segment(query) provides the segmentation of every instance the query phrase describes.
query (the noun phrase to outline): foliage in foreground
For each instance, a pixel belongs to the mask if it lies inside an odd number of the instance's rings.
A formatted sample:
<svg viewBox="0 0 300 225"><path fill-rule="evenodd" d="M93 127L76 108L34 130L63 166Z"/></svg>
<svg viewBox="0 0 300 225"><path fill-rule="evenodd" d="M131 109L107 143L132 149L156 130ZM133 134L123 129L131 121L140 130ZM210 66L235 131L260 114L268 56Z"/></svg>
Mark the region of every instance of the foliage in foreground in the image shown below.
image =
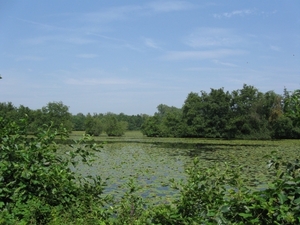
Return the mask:
<svg viewBox="0 0 300 225"><path fill-rule="evenodd" d="M101 206L103 199L99 198L103 190L103 184L100 177L81 178L75 172L71 170L70 164L76 167L79 159L88 164L91 154L91 150L97 150L98 147L87 143L89 137L85 137L72 145L68 156L57 151L59 147L55 142L58 135L62 137L66 136L68 132L66 129L54 130L49 127L39 130L36 136L27 136L27 127L26 120L20 121L21 127L14 122L10 122L0 118L0 181L0 217L2 218L0 224L9 221L13 224L18 222L26 224L27 222L41 224L49 222L56 211L71 213L75 218L86 213L86 209L92 204L96 202ZM87 207L82 212L83 207Z"/></svg>
<svg viewBox="0 0 300 225"><path fill-rule="evenodd" d="M232 162L230 163L216 164L208 168L201 167L198 159L194 159L194 165L187 169L188 179L179 183L170 182L180 193L180 197L171 204L160 204L151 206L136 192L138 188L133 179L128 181L128 190L119 201L103 197L103 184L99 177L86 179L80 177L69 168L72 163L75 167L80 158L84 163L92 159L91 150L97 150L97 146L88 144L86 137L75 144L67 155L57 151L58 147L55 141L58 135L64 136L65 130L54 131L48 127L39 131L35 137L26 137L26 121L23 119L23 126L0 119L0 147L1 151L0 172L0 224L139 224L277 224L300 224L300 165L297 160L292 163L282 163L275 158L270 161L268 165L274 172L274 178L269 187L263 190L254 190L247 187L247 179L241 175L242 166Z"/></svg>

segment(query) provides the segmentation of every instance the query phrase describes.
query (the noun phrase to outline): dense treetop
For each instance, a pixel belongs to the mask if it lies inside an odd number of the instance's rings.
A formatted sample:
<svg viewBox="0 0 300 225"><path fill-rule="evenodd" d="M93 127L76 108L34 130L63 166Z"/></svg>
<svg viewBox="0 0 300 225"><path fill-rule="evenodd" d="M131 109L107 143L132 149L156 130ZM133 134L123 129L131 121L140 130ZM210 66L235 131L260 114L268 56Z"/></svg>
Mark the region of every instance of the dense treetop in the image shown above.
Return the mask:
<svg viewBox="0 0 300 225"><path fill-rule="evenodd" d="M235 90L230 93L222 88L218 89L213 89L208 93L201 91L200 94L193 92L189 93L181 109L178 109L164 105L158 105L158 112L154 116L148 117L142 127L142 131L146 136L177 137L194 137L217 138L225 138L230 139L234 138L251 139L265 139L300 138L300 91L298 90L291 92L284 90L283 96L271 91L263 93L254 87L245 84L242 89Z"/></svg>

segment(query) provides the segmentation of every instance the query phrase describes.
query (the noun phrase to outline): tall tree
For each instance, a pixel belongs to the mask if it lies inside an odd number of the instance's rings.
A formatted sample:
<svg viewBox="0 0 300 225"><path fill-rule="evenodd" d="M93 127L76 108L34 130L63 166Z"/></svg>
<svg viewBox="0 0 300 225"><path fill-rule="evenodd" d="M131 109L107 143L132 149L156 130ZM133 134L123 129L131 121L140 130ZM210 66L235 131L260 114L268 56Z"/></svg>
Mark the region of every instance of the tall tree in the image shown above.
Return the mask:
<svg viewBox="0 0 300 225"><path fill-rule="evenodd" d="M0 103L0 117L11 120L15 120L15 119L17 115L17 107L14 106L12 102L2 102L4 103Z"/></svg>
<svg viewBox="0 0 300 225"><path fill-rule="evenodd" d="M284 100L284 115L289 118L292 122L293 127L292 130L292 138L300 138L300 89L299 89L292 92L287 92L285 89Z"/></svg>
<svg viewBox="0 0 300 225"><path fill-rule="evenodd" d="M61 102L49 102L46 106L42 107L41 111L45 118L48 123L52 122L53 123L52 127L57 129L58 128L61 126L62 126L68 130L70 132L71 132L73 127L72 120L72 116L70 112L69 114L69 107L65 105L60 101Z"/></svg>
<svg viewBox="0 0 300 225"><path fill-rule="evenodd" d="M291 118L295 126L300 126L300 89L294 91L289 95L285 97L284 102L284 110L286 115Z"/></svg>
<svg viewBox="0 0 300 225"><path fill-rule="evenodd" d="M118 121L116 116L110 113L106 115L105 114L104 125L104 130L107 134L109 136L120 136L124 135L125 131L127 130L128 124L126 121Z"/></svg>
<svg viewBox="0 0 300 225"><path fill-rule="evenodd" d="M201 98L202 110L205 123L205 137L211 137L215 138L224 137L226 125L230 115L230 103L231 97L229 92L224 92L223 88L218 89L211 89L209 94L202 92Z"/></svg>
<svg viewBox="0 0 300 225"><path fill-rule="evenodd" d="M203 114L204 113L201 101L202 101L201 98L198 93L197 93L192 92L188 94L187 98L184 103L182 110L183 115L182 113L183 123L185 124L185 128L183 133L182 134L183 136L188 137L203 137L204 135L205 127L205 123L204 119Z"/></svg>
<svg viewBox="0 0 300 225"><path fill-rule="evenodd" d="M93 116L89 113L88 113L85 119L85 123L84 128L85 126L85 132L90 135L94 136L98 136L103 132L104 126L100 118L95 114Z"/></svg>
<svg viewBox="0 0 300 225"><path fill-rule="evenodd" d="M85 115L81 113L77 113L76 115L72 115L73 130L78 131L84 131L85 129L85 121L86 117Z"/></svg>
<svg viewBox="0 0 300 225"><path fill-rule="evenodd" d="M268 118L265 116L263 108L265 102L263 93L259 92L255 87L248 85L244 84L242 89L238 90L232 92L231 108L231 112L230 119L227 126L227 137L232 138L251 138L255 139L260 138L270 138L270 134L268 128Z"/></svg>
<svg viewBox="0 0 300 225"><path fill-rule="evenodd" d="M145 120L141 128L142 133L147 136L150 137L157 137L162 136L161 131L161 127L160 129L161 123L161 118L157 115L153 115L155 116L148 116Z"/></svg>

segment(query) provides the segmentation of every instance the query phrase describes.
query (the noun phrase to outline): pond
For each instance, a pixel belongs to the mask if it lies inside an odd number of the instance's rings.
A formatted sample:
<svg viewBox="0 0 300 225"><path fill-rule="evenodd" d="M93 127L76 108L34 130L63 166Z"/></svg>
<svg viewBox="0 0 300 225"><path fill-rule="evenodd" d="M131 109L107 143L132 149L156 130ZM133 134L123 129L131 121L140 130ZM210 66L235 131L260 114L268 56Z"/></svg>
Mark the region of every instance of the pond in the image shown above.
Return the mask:
<svg viewBox="0 0 300 225"><path fill-rule="evenodd" d="M137 193L147 200L154 203L160 202L168 203L178 196L178 190L173 189L171 180L176 182L185 181L187 177L185 171L191 164L194 157L198 157L203 168L208 167L213 164L225 162L229 163L233 166L241 165L241 168L237 167L249 181L249 185L259 189L264 189L271 178L270 170L268 172L267 163L270 157L264 158L264 156L276 151L277 156L289 160L298 156L298 145L286 145L279 142L241 142L221 141L215 140L210 142L205 141L194 143L194 141L189 143L151 141L153 142L113 142L105 144L101 152L96 154L97 158L92 167L80 165L78 172L84 175L100 175L102 179L106 181L106 186L104 194L111 194L117 198L123 195L129 189L126 185L132 178L139 188Z"/></svg>

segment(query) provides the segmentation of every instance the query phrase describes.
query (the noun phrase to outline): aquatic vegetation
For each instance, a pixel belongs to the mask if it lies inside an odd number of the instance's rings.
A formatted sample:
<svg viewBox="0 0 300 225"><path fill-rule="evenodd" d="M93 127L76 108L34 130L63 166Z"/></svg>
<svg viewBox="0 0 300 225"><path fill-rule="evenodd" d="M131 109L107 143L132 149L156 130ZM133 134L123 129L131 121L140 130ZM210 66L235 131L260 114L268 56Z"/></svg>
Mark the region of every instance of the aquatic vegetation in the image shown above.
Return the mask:
<svg viewBox="0 0 300 225"><path fill-rule="evenodd" d="M147 198L153 202L170 202L178 197L178 191L171 189L172 184L171 180L175 182L186 181L187 176L186 169L192 164L195 157L199 159L199 165L204 169L219 163L226 163L232 167L240 170L242 176L247 177L247 184L249 187L261 190L266 188L268 182L272 181L273 177L273 173L267 170L266 163L272 153L276 152L277 157L286 162L298 157L298 150L296 146L300 144L299 140L266 141L254 140L226 140L204 139L157 138L151 138L145 137L136 132L129 132L123 137L116 138L98 137L94 141L107 142L101 151L97 155L92 167L79 166L78 171L84 174L97 175L101 176L106 181L107 185L104 193L113 195L117 197L121 197L127 189L123 187L129 179L134 178L139 186L141 187L138 192L142 197Z"/></svg>

